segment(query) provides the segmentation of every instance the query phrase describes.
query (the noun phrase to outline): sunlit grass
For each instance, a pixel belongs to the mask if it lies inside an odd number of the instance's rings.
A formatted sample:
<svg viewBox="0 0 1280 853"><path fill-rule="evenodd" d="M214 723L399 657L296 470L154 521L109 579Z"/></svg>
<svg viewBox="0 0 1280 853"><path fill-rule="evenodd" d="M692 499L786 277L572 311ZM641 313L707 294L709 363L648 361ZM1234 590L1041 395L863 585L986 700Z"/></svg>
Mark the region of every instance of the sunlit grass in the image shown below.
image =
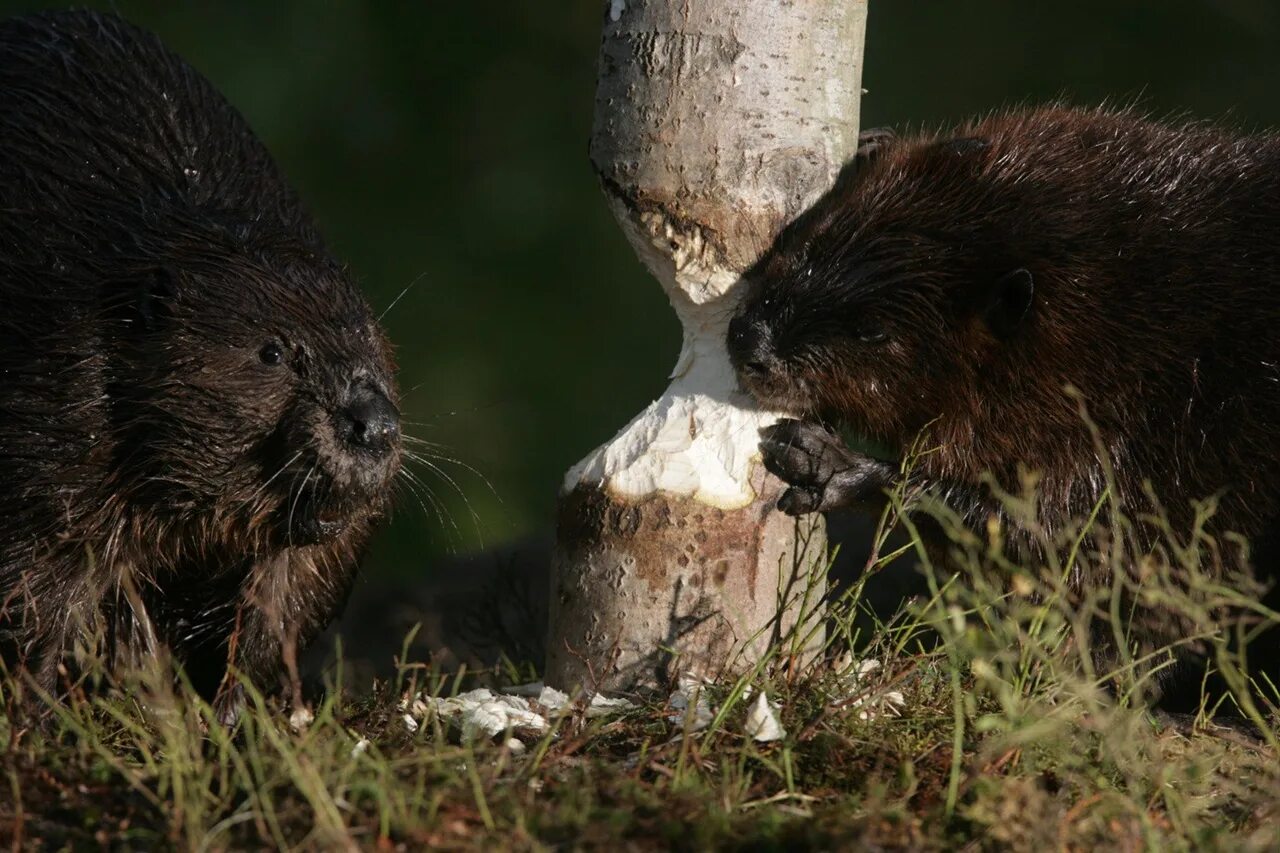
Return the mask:
<svg viewBox="0 0 1280 853"><path fill-rule="evenodd" d="M808 618L743 676L704 687L711 713L700 729L689 712L672 712L667 695L636 697L632 708L589 718L581 705L552 713L542 734L464 738L453 724L424 711L415 730L404 721L412 699L526 679L528 672L452 673L403 662L395 678L360 696L342 690L337 676L306 726L290 726L291 708L254 692L235 731L221 729L211 708L174 683L162 661L106 690L76 690L63 702L45 702L39 722L17 712L31 686L15 676L0 681L0 743L4 743L0 830L19 845L80 846L115 844L141 849L474 847L480 849L630 845L690 849L729 846L948 849L967 844L1001 849L1266 849L1279 843L1280 765L1267 689L1235 708L1250 727L1222 732L1204 718L1173 729L1159 724L1147 707L1151 681L1166 652L1130 642L1129 625L1140 607L1179 613L1211 660L1237 684L1245 678L1230 638L1271 619L1246 581L1229 584L1204 568L1206 504L1192 531L1169 531L1138 572L1128 572L1122 537L1092 535L1101 520L1125 530L1124 518L1104 499L1086 519L1046 543L1044 565L1036 571L1008 563L996 525L982 535L951 525L949 570L933 564L934 552L911 543L928 576L930 593L884 622L868 616L861 601L865 582L904 554L885 550L904 500L904 491L885 513L866 574L830 602L821 653L807 660L817 637ZM758 743L743 730L748 709L761 689L779 705L785 737ZM1065 582L1077 565L1101 566L1116 559L1109 582L1083 591ZM1091 652L1101 627L1118 648L1114 668L1098 673Z"/></svg>

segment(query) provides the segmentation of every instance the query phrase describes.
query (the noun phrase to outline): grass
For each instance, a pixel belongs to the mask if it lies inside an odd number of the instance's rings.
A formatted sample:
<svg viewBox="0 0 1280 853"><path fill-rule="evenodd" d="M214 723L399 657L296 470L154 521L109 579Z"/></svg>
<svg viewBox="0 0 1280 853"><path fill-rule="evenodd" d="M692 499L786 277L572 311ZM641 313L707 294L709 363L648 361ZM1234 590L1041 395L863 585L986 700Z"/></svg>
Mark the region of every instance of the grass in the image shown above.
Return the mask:
<svg viewBox="0 0 1280 853"><path fill-rule="evenodd" d="M290 725L290 708L255 694L235 731L219 728L209 707L174 684L164 665L127 674L109 689L76 692L32 723L15 711L29 685L16 678L1 679L0 835L15 848L334 849L748 848L753 849L1274 849L1280 842L1280 765L1267 690L1240 707L1252 730L1219 729L1203 717L1175 728L1157 723L1144 698L1165 651L1134 646L1125 633L1144 607L1169 614L1228 677L1243 679L1232 637L1273 619L1247 585L1240 591L1202 570L1210 544L1202 531L1211 503L1185 535L1166 534L1139 572L1115 571L1112 583L1082 592L1064 581L1078 566L1122 558L1121 537L1089 536L1100 517L1127 529L1104 499L1088 519L1046 541L1045 568L1035 573L1007 563L997 527L984 538L952 526L952 553L960 571L943 574L920 548L931 591L887 622L874 621L860 604L864 581L901 554L872 555L870 572L831 604L828 652L802 668L780 653L734 683L707 686L711 723L698 731L662 697L639 697L631 709L593 718L579 705L551 715L549 731L531 735L469 738L427 710L415 732L403 719L413 696L449 696L474 686L526 678L517 670L447 674L422 665L401 665L396 678L359 695L343 688L339 673L305 725ZM750 688L779 703L785 738L761 744L745 734ZM1102 635L1121 649L1111 673L1095 672L1090 651ZM879 662L858 676L860 657ZM1030 511L1011 495L1011 512ZM881 534L897 520L887 512Z"/></svg>

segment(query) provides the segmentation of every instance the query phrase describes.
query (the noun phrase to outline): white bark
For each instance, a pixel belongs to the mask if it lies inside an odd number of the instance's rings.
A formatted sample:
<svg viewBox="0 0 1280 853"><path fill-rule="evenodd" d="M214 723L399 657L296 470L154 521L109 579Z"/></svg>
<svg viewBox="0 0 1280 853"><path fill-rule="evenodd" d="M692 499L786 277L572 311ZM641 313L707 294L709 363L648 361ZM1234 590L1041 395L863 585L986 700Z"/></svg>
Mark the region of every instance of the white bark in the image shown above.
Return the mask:
<svg viewBox="0 0 1280 853"><path fill-rule="evenodd" d="M758 430L778 416L758 409L737 390L723 339L738 298L740 276L785 224L826 190L856 147L866 0L609 0L605 17L590 155L612 209L640 257L663 286L684 327L683 347L667 391L612 439L568 472L561 501L548 654L548 683L614 691L656 684L677 670L712 675L750 665L796 622L810 567L825 560L825 539L818 519L796 522L772 510L780 487L759 467Z"/></svg>

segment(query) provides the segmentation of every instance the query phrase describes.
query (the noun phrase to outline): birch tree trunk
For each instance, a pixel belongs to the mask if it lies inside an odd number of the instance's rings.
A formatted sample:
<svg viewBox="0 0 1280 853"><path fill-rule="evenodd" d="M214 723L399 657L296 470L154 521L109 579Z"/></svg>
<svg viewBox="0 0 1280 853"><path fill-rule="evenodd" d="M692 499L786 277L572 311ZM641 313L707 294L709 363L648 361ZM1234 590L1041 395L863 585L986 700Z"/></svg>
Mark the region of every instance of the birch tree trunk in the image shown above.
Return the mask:
<svg viewBox="0 0 1280 853"><path fill-rule="evenodd" d="M665 289L684 328L683 345L667 391L618 434L569 471L559 503L546 680L561 688L619 691L660 685L679 672L714 677L753 665L773 641L815 616L826 555L825 532L817 515L797 522L773 509L781 487L759 464L758 430L779 416L760 409L738 391L725 346L726 329L740 294L739 278L785 223L817 199L856 149L866 0L611 0L606 4L590 156L612 210L642 261Z"/></svg>

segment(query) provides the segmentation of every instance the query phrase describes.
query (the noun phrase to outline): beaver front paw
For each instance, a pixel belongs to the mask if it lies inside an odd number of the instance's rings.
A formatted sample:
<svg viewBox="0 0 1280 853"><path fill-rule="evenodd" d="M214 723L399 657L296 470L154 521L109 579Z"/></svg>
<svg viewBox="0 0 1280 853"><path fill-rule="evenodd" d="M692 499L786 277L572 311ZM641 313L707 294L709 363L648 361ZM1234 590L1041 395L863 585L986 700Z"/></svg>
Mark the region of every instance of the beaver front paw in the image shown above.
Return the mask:
<svg viewBox="0 0 1280 853"><path fill-rule="evenodd" d="M836 433L818 423L793 419L783 419L761 430L761 449L765 468L790 486L776 504L780 510L793 516L845 507L875 499L894 483L897 473L896 466L850 450Z"/></svg>

